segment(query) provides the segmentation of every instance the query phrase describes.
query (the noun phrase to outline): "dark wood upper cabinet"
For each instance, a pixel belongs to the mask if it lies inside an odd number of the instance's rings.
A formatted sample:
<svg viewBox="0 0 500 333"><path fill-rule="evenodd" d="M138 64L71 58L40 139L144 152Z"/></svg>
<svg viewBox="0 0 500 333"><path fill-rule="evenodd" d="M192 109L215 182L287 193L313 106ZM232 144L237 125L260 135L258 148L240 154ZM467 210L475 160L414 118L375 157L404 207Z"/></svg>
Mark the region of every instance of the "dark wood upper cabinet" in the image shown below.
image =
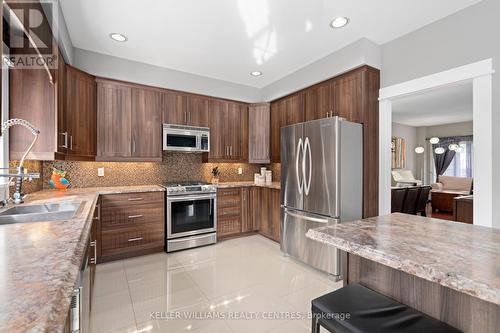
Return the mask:
<svg viewBox="0 0 500 333"><path fill-rule="evenodd" d="M162 123L163 95L160 90L136 85L131 85L109 80L97 79L98 147L97 159L101 161L162 161Z"/></svg>
<svg viewBox="0 0 500 333"><path fill-rule="evenodd" d="M162 113L162 119L163 123L174 124L188 126L208 127L209 121L208 111L209 109L209 99L205 97L196 95L188 95L177 92L167 92L163 94L164 96L164 107Z"/></svg>
<svg viewBox="0 0 500 333"><path fill-rule="evenodd" d="M259 104L253 104L249 106L249 139L248 143L249 157L249 163L270 163L271 156L270 155L270 103L261 103Z"/></svg>
<svg viewBox="0 0 500 333"><path fill-rule="evenodd" d="M228 150L226 144L224 135L225 131L224 127L226 123L227 112L228 104L222 101L218 100L210 100L209 105L209 116L210 138L210 151L208 154L208 158L218 160L224 160L228 154Z"/></svg>
<svg viewBox="0 0 500 333"><path fill-rule="evenodd" d="M187 115L186 110L187 100L186 96L173 92L167 92L163 94L162 123L172 124L187 125Z"/></svg>
<svg viewBox="0 0 500 333"><path fill-rule="evenodd" d="M63 139L68 141L66 145L66 154L72 156L78 156L82 158L94 159L96 154L96 94L95 78L92 76L68 65L65 70L66 74L66 101L64 113L66 125L65 134Z"/></svg>
<svg viewBox="0 0 500 333"><path fill-rule="evenodd" d="M334 80L334 90L335 114L354 122L363 123L364 120L363 113L364 115L363 102L362 72L357 71L353 73L346 75Z"/></svg>
<svg viewBox="0 0 500 333"><path fill-rule="evenodd" d="M97 159L105 161L119 160L131 157L132 150L131 137L131 130L132 126L131 119L132 112L131 107L131 102L132 88L128 86L109 81L103 81L97 80L97 117L98 121L97 128Z"/></svg>
<svg viewBox="0 0 500 333"><path fill-rule="evenodd" d="M231 102L223 100L212 99L209 101L208 126L210 129L210 152L204 156L204 161L239 162L246 162L248 154L248 106L243 103Z"/></svg>
<svg viewBox="0 0 500 333"><path fill-rule="evenodd" d="M301 92L286 97L271 104L271 161L274 163L280 163L280 133L281 127L284 127L305 121L305 112L304 108L305 94Z"/></svg>
<svg viewBox="0 0 500 333"><path fill-rule="evenodd" d="M238 161L242 161L246 160L248 153L244 150L248 149L248 108L246 104L229 102L225 136L226 145L229 147L229 159Z"/></svg>
<svg viewBox="0 0 500 333"><path fill-rule="evenodd" d="M271 103L271 161L280 163L280 128L302 121L309 121L328 117L337 116L345 118L346 120L363 124L364 157L363 162L363 217L369 217L378 215L378 94L380 86L380 71L366 65L349 72L307 88L303 90L284 97Z"/></svg>
<svg viewBox="0 0 500 333"><path fill-rule="evenodd" d="M327 81L317 86L317 102L316 119L327 118L336 115L335 113L334 94L333 89L334 85L332 81Z"/></svg>
<svg viewBox="0 0 500 333"><path fill-rule="evenodd" d="M199 96L193 95L187 95L187 125L191 126L208 127L208 108L209 102L207 98Z"/></svg>
<svg viewBox="0 0 500 333"><path fill-rule="evenodd" d="M270 147L271 153L271 161L274 163L280 163L280 130L282 126L286 126L285 125L284 101L278 101L271 104L271 112L270 116L271 124L271 134L270 141L271 149Z"/></svg>
<svg viewBox="0 0 500 333"><path fill-rule="evenodd" d="M153 90L133 88L132 93L132 110L131 114L132 120L132 157L139 158L156 158L161 160L162 156L162 125L161 121L162 103L162 93Z"/></svg>

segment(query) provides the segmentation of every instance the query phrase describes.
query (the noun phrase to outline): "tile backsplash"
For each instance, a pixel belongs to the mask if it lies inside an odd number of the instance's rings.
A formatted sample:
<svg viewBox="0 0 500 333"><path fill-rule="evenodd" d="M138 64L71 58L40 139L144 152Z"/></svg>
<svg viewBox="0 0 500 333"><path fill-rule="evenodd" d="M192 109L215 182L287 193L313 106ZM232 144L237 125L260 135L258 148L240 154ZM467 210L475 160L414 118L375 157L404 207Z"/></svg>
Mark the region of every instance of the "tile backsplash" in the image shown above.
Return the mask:
<svg viewBox="0 0 500 333"><path fill-rule="evenodd" d="M67 178L71 183L73 188L104 186L140 185L158 184L168 181L183 181L196 180L211 181L211 169L217 165L221 173L220 182L243 181L252 181L255 173L260 172L261 165L241 163L202 163L202 154L165 153L162 162L105 162L45 161L42 168L43 176L42 188L49 188L48 184L55 163L61 168L67 171ZM273 181L279 181L280 164L264 165L273 171ZM97 167L105 167L105 177L97 177ZM238 167L242 167L243 175L238 174Z"/></svg>
<svg viewBox="0 0 500 333"><path fill-rule="evenodd" d="M43 161L34 161L28 160L24 162L25 172L36 173L40 173L40 179L32 179L32 181L23 181L23 193L32 193L43 189L44 185L43 172ZM13 169L17 168L19 164L19 161L9 161L9 168ZM10 194L14 193L14 186L10 186Z"/></svg>

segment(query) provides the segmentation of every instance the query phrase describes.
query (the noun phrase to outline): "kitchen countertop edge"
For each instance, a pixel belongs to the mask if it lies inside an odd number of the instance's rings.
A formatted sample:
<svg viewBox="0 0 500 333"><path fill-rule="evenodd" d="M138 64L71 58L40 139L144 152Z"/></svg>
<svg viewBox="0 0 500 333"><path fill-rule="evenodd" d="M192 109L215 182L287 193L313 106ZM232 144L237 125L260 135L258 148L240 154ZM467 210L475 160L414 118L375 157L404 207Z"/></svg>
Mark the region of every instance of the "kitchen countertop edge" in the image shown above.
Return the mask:
<svg viewBox="0 0 500 333"><path fill-rule="evenodd" d="M500 306L500 290L480 282L459 274L454 274L450 271L439 270L424 264L421 264L413 260L403 259L398 256L389 254L385 252L364 244L346 239L340 236L338 237L332 234L337 226L328 226L308 230L306 234L307 238L329 245L333 246L341 250L381 264L406 273L438 284L451 289ZM343 224L358 223L376 223L375 220L380 218L385 219L390 218L390 215L389 215L357 221L343 223ZM459 223L457 222L452 222L433 219L439 223ZM402 214L392 214L393 216Z"/></svg>
<svg viewBox="0 0 500 333"><path fill-rule="evenodd" d="M6 329L12 332L62 332L64 329L74 287L77 280L91 228L95 206L99 195L148 192L163 192L165 188L155 185L141 185L137 186L104 187L71 189L66 191L44 190L30 194L25 204L47 203L59 200L72 196L76 196L73 200L85 201L85 206L79 214L70 219L62 221L52 221L28 223L24 224L25 229L31 226L38 226L44 223L71 223L77 220L84 220L78 239L67 240L72 247L69 262L61 266L62 272L58 275L61 280L57 289L53 291L53 295L47 296L48 302L43 310L39 309L36 313L42 315L27 319L25 317L33 314L30 302L26 303L26 316L20 316L18 311L14 314L8 312L1 315L8 320L0 325L0 330ZM15 228L16 224L0 226L3 228ZM22 300L16 299L15 304L25 304ZM25 298L29 299L30 295L26 293ZM1 301L9 303L9 299ZM12 315L15 318L11 322ZM2 309L7 308L2 305Z"/></svg>

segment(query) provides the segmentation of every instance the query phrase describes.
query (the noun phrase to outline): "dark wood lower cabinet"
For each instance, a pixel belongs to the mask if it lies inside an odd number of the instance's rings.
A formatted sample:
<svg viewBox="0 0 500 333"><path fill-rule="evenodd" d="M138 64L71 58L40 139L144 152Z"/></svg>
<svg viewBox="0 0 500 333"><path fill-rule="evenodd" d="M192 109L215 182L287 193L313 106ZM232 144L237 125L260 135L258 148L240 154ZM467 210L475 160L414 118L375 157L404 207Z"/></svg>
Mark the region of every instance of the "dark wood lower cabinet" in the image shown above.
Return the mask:
<svg viewBox="0 0 500 333"><path fill-rule="evenodd" d="M227 188L217 190L217 236L220 238L237 235L242 232L242 216L241 193L241 188Z"/></svg>
<svg viewBox="0 0 500 333"><path fill-rule="evenodd" d="M254 197L257 204L254 208L254 218L258 218L259 233L269 238L278 242L280 241L280 190L262 187L255 187L253 190L255 191Z"/></svg>
<svg viewBox="0 0 500 333"><path fill-rule="evenodd" d="M238 236L248 233L257 232L269 238L278 242L280 241L280 190L263 187L252 186L252 187L235 188L219 189L217 193L217 216L218 220L217 225L217 232L218 238L222 238Z"/></svg>
<svg viewBox="0 0 500 333"><path fill-rule="evenodd" d="M163 251L164 247L164 192L147 192L143 193L111 194L101 196L100 210L98 246L98 263L157 252Z"/></svg>

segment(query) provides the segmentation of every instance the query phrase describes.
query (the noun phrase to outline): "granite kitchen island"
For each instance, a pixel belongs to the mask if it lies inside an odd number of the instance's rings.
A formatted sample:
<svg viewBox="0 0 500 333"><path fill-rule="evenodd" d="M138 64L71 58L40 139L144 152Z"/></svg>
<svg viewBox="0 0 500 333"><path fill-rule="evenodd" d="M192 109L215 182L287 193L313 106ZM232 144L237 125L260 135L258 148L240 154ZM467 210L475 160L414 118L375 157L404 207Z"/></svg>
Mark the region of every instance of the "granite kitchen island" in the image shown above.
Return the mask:
<svg viewBox="0 0 500 333"><path fill-rule="evenodd" d="M306 237L337 247L342 250L344 283L359 283L369 288L388 296L466 332L500 332L500 230L404 214L393 214L309 230Z"/></svg>

